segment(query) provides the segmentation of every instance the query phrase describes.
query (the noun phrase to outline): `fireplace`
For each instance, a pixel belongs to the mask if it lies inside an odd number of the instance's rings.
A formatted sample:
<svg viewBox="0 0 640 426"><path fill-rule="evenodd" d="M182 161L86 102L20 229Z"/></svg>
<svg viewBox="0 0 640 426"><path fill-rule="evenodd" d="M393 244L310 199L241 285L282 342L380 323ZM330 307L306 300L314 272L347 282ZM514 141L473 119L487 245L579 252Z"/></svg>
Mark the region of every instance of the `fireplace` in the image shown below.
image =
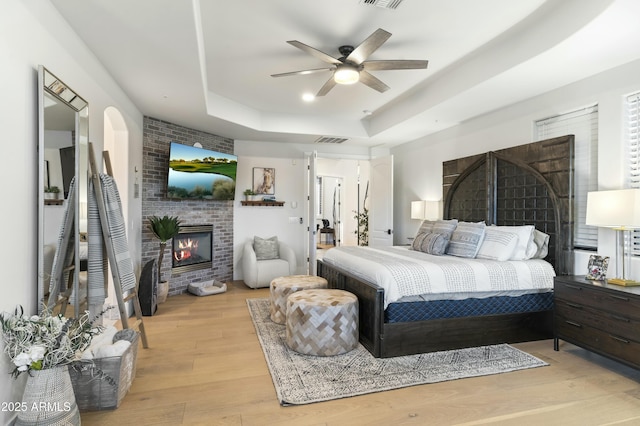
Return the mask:
<svg viewBox="0 0 640 426"><path fill-rule="evenodd" d="M172 249L172 273L180 273L202 269L208 269L212 267L212 246L212 237L213 225L181 225L179 234L173 238Z"/></svg>

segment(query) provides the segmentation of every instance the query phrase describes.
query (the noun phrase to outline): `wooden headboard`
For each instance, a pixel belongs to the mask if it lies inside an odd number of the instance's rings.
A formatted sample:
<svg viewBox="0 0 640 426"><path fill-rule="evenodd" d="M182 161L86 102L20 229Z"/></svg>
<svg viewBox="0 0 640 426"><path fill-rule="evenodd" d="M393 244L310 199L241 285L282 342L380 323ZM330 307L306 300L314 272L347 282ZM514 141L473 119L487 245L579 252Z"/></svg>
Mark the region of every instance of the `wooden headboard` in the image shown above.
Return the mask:
<svg viewBox="0 0 640 426"><path fill-rule="evenodd" d="M454 218L472 222L485 221L487 225L534 225L537 229L550 235L548 261L553 265L557 275L573 275L574 189L574 135L569 135L547 140L443 162L443 183L444 219Z"/></svg>

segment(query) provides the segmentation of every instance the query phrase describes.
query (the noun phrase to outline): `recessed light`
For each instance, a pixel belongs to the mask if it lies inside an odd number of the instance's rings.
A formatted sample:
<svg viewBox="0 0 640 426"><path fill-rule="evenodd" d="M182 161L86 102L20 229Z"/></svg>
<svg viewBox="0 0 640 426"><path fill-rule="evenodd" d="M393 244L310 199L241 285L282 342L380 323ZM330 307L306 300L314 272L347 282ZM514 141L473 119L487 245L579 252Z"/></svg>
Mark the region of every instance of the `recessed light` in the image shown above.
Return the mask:
<svg viewBox="0 0 640 426"><path fill-rule="evenodd" d="M315 101L315 95L314 95L311 93L305 93L302 95L302 99L306 102L312 102L314 99Z"/></svg>

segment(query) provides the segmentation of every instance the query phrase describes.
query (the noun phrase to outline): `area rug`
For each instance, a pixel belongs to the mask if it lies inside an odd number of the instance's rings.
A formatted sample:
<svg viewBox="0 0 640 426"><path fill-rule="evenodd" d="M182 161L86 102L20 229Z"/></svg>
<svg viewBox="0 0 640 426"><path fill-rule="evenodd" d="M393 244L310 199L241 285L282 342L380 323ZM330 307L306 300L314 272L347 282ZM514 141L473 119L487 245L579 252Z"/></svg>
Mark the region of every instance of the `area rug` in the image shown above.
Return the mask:
<svg viewBox="0 0 640 426"><path fill-rule="evenodd" d="M322 357L303 355L289 349L285 342L285 326L270 321L268 299L247 299L248 307L272 378L280 405L298 405L330 400L418 385L502 373L549 365L538 358L505 344L382 359L373 357L362 345L349 353L328 357Z"/></svg>

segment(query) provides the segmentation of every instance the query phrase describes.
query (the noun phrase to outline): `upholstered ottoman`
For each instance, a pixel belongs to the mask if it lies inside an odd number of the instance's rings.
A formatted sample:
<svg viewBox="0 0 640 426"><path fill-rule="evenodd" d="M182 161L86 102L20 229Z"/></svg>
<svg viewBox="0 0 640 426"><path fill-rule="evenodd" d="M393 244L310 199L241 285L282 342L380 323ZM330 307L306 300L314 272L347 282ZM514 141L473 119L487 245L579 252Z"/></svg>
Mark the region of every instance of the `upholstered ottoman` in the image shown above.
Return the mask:
<svg viewBox="0 0 640 426"><path fill-rule="evenodd" d="M326 279L318 276L302 275L293 275L291 276L286 276L273 279L270 284L270 317L272 321L281 324L285 324L286 310L287 306L286 304L288 296L295 292L308 289L317 289L321 288L326 289L328 284Z"/></svg>
<svg viewBox="0 0 640 426"><path fill-rule="evenodd" d="M358 345L358 300L356 296L346 291L331 289L313 289L296 292L290 295L287 300L286 333L286 344L293 350L303 354L321 356L330 356L342 354L355 349Z"/></svg>

